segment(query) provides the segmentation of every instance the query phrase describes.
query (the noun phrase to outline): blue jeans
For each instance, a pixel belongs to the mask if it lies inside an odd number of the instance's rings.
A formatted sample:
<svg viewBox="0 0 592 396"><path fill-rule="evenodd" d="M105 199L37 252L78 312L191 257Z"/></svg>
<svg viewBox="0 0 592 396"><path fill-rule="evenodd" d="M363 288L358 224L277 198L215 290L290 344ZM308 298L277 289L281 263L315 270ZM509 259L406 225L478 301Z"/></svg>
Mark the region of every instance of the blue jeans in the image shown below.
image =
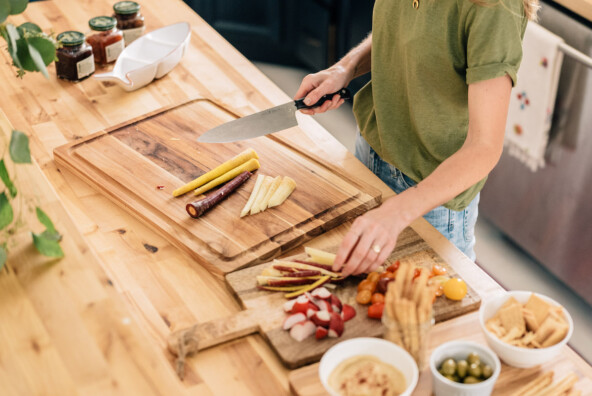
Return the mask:
<svg viewBox="0 0 592 396"><path fill-rule="evenodd" d="M474 231L478 213L479 193L468 206L463 211L456 211L440 206L427 213L423 217L467 256L474 261L476 257L474 250L475 240L475 235ZM398 169L392 165L382 160L379 155L375 152L362 136L358 133L355 146L355 156L395 192L398 194L409 188L416 184L414 181L405 175Z"/></svg>

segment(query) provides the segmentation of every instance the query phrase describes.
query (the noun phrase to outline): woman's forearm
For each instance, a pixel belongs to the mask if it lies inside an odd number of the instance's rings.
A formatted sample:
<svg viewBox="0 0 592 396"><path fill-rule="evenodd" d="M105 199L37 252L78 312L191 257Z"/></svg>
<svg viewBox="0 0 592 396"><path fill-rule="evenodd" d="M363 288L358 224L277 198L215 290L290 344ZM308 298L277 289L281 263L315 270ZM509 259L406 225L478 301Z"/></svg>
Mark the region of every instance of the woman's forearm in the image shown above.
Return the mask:
<svg viewBox="0 0 592 396"><path fill-rule="evenodd" d="M338 68L343 68L350 77L350 81L371 71L371 58L372 36L372 32L362 42L348 52L343 58L329 69Z"/></svg>

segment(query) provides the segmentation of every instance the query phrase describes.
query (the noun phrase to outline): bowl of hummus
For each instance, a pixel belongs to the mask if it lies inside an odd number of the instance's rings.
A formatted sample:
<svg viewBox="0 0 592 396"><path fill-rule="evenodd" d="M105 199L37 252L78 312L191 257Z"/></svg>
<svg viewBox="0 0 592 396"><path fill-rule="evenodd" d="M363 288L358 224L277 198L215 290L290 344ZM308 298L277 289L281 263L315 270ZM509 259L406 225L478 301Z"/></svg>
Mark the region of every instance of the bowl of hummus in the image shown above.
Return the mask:
<svg viewBox="0 0 592 396"><path fill-rule="evenodd" d="M348 340L337 344L328 350L322 357L319 367L319 375L324 388L333 396L405 396L410 395L417 385L419 374L417 365L408 352L391 342L376 338L362 337Z"/></svg>

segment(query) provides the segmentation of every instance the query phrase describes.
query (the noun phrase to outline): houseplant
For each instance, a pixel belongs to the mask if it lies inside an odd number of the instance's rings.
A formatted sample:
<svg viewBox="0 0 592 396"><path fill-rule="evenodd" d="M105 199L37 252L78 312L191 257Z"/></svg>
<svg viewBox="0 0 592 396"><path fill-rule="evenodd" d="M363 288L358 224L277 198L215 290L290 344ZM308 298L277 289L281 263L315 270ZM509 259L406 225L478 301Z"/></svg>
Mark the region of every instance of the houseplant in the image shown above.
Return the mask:
<svg viewBox="0 0 592 396"><path fill-rule="evenodd" d="M31 163L29 140L25 134L19 131L13 130L9 142L4 133L0 133L0 179L4 185L0 191L0 270L4 265L7 259L7 253L11 245L11 237L16 234L18 230L27 225L23 220L22 211L27 210L33 210L33 206L19 194L18 183L14 167ZM35 24L28 22L16 26L7 21L8 16L22 13L27 8L28 0L0 0L0 34L7 43L7 50L13 62L13 66L17 68L17 76L22 78L26 71L39 71L48 79L47 67L55 58L57 44L51 36L46 34ZM59 244L61 236L54 226L52 221L39 206L34 206L37 218L45 227L44 231L40 233L31 232L32 240L36 248L41 254L51 257L62 257L64 254Z"/></svg>

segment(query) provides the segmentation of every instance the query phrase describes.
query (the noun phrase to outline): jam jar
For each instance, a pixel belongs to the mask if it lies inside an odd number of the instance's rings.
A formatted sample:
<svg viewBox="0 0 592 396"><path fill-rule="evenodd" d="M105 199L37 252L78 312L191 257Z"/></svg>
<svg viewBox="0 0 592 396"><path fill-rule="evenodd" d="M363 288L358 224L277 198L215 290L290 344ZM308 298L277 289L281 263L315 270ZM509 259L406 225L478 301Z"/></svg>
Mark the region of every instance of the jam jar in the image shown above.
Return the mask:
<svg viewBox="0 0 592 396"><path fill-rule="evenodd" d="M89 25L94 34L89 35L86 39L87 43L92 46L95 62L102 64L113 63L124 49L124 44L122 32L115 26L117 22L115 18L107 16L98 16L89 20Z"/></svg>
<svg viewBox="0 0 592 396"><path fill-rule="evenodd" d="M124 41L126 46L141 36L145 32L144 17L140 11L141 6L136 1L121 1L114 4L113 8L114 12L114 16L117 20L117 28L123 32Z"/></svg>
<svg viewBox="0 0 592 396"><path fill-rule="evenodd" d="M80 81L88 77L94 73L95 69L94 58L92 49L85 41L85 37L83 33L76 31L67 31L57 35L57 40L61 43L62 47L57 50L56 72L58 77L64 79L72 81Z"/></svg>

